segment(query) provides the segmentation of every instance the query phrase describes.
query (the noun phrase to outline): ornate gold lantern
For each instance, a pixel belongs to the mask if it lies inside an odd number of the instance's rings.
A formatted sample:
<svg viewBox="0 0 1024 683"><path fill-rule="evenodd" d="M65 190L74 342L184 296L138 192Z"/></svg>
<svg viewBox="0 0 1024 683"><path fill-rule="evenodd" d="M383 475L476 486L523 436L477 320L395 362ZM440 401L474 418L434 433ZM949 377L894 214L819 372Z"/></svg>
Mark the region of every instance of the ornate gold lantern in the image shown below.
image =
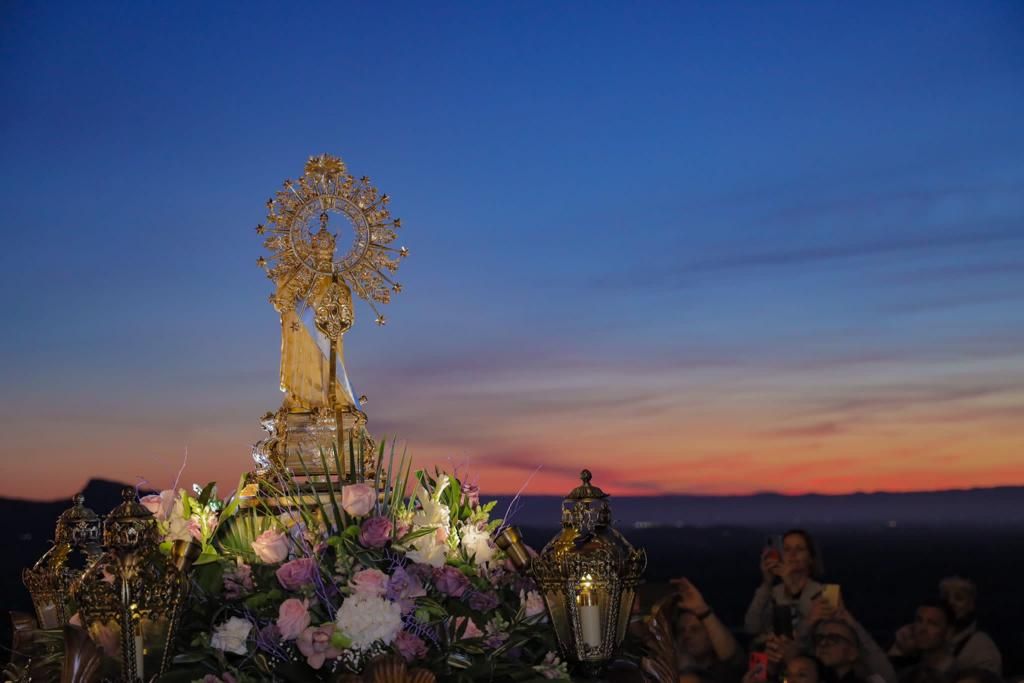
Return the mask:
<svg viewBox="0 0 1024 683"><path fill-rule="evenodd" d="M88 564L100 554L102 524L98 515L84 505L84 496L78 493L73 499L73 506L59 516L56 526L54 544L37 562L32 568L23 570L23 580L31 595L40 629L55 629L63 627L70 617L70 588Z"/></svg>
<svg viewBox="0 0 1024 683"><path fill-rule="evenodd" d="M132 683L147 680L164 671L165 652L174 640L174 615L188 576L159 551L159 533L154 516L137 501L134 489L127 488L122 491L123 502L108 514L103 526L104 551L85 571L72 589L84 624L94 640L112 657L120 644L123 680Z"/></svg>
<svg viewBox="0 0 1024 683"><path fill-rule="evenodd" d="M611 512L604 492L590 484L591 472L583 470L580 476L583 483L569 494L562 505L562 529L531 562L531 570L542 591L558 640L566 658L584 676L595 676L601 674L626 634L636 587L646 566L646 551L634 549L624 537L611 527Z"/></svg>

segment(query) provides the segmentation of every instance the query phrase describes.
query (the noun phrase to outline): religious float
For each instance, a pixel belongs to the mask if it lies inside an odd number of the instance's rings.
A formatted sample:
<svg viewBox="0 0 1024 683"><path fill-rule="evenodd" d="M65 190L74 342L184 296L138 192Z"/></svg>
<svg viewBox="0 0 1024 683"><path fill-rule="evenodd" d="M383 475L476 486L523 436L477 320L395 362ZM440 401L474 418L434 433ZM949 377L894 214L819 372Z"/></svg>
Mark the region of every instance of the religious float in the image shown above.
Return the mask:
<svg viewBox="0 0 1024 683"><path fill-rule="evenodd" d="M192 681L238 683L253 681L415 682L552 680L572 677L675 681L674 660L664 620L635 618L633 600L647 560L613 528L608 498L586 472L562 505L561 530L539 554L525 545L517 529L504 523L474 487L441 470L411 472L410 461L391 444L375 441L367 430L367 416L345 373L343 339L355 320L354 296L370 305L379 326L386 322L379 308L403 289L394 277L408 250L394 246L402 223L390 215L388 195L379 193L365 176L356 180L340 158L325 154L309 159L300 178L287 182L266 204L266 221L255 227L269 253L256 261L275 285L270 300L281 323L280 407L260 418L267 436L252 447L253 468L224 499L214 484L144 495L126 488L121 504L100 518L79 495L57 522L53 547L23 576L37 613L16 615L13 655L5 673L11 681Z"/></svg>

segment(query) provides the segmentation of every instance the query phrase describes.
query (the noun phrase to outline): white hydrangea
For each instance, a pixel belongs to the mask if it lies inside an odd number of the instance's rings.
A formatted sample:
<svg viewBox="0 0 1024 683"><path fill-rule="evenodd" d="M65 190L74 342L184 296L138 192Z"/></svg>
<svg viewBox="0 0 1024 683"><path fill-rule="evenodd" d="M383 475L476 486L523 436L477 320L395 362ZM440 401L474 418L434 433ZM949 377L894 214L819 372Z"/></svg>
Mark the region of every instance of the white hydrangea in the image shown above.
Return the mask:
<svg viewBox="0 0 1024 683"><path fill-rule="evenodd" d="M386 645L391 644L395 637L402 627L401 606L389 600L374 595L357 593L345 599L337 613L336 620L337 628L352 640L352 646L361 649L367 648L378 641Z"/></svg>

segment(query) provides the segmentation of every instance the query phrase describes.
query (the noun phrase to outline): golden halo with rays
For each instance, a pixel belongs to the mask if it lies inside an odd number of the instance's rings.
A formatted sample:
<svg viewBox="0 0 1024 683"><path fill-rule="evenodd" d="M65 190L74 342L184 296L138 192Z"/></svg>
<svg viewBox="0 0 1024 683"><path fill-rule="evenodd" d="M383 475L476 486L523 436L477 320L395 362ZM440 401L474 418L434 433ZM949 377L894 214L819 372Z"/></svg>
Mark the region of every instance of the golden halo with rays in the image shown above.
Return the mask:
<svg viewBox="0 0 1024 683"><path fill-rule="evenodd" d="M261 256L256 261L279 286L277 297L282 295L291 300L280 303L314 305L310 298L319 276L338 276L355 294L369 303L380 326L386 322L376 305L389 303L392 293L402 292L402 286L393 279L400 262L409 253L405 247L395 248L390 246L396 239L401 220L391 218L388 208L390 198L372 186L368 177L354 178L339 157L322 154L310 158L305 165L303 175L296 181L286 180L275 196L267 201L266 225L256 225L257 234L269 233L263 244L271 253L268 259ZM318 257L316 234L333 217L338 217L352 228L353 238L350 244L337 244L337 253L330 262Z"/></svg>

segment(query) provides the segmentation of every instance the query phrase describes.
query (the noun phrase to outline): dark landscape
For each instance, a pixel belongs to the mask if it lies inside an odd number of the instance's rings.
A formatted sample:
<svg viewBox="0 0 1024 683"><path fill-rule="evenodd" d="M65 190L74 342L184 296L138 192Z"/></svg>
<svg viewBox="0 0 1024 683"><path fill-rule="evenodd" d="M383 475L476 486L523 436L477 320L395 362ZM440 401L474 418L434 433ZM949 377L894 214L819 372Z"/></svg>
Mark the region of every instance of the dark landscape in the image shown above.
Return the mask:
<svg viewBox="0 0 1024 683"><path fill-rule="evenodd" d="M758 580L758 556L767 536L798 525L813 532L821 548L827 581L840 583L846 605L885 647L897 627L911 619L915 601L934 593L939 579L954 573L973 578L980 587L980 620L1002 649L1007 674L1024 674L1024 584L1021 569L1024 564L1024 487L904 494L861 494L842 496L781 496L772 494L738 497L675 496L658 498L612 498L617 527L634 545L646 548L650 560L642 596L646 606L666 590L668 579L684 575L692 580L729 625L740 631L744 612ZM42 502L0 499L0 514L9 521L1 545L0 581L4 609L29 611L32 605L20 579L21 568L31 565L48 547L57 515L69 506L68 501ZM557 530L560 497L521 498L512 508L512 521L522 528L527 541L538 550ZM93 480L86 488L87 505L102 515L119 501L121 484ZM507 511L511 498L499 496L495 514ZM5 621L0 637L10 643L9 625Z"/></svg>

